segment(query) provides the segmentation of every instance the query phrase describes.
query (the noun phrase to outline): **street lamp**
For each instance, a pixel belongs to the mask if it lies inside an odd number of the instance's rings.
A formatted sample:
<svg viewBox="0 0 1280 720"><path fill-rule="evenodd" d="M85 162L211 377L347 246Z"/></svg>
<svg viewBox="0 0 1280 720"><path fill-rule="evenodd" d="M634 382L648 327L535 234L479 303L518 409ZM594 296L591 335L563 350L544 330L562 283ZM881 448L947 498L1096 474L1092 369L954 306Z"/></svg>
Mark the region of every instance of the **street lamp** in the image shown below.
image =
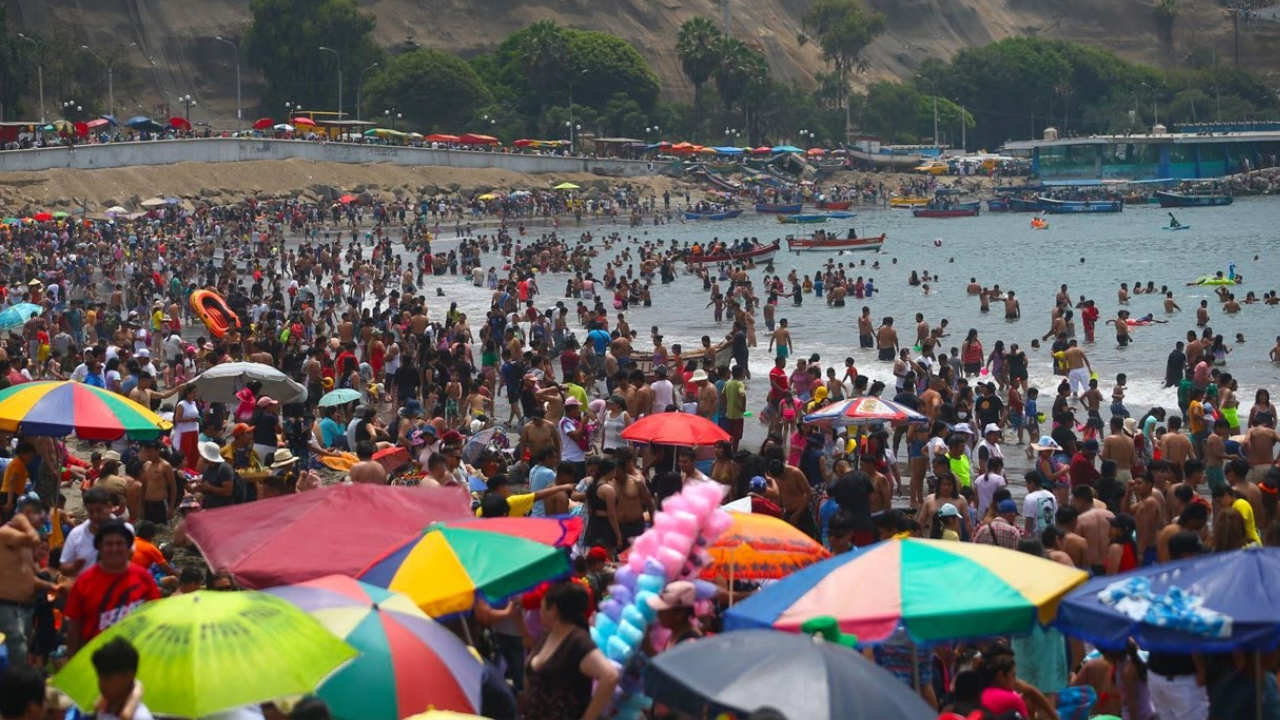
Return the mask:
<svg viewBox="0 0 1280 720"><path fill-rule="evenodd" d="M801 139L801 144L803 145L812 143L814 139L814 133L806 129L802 129L798 132Z"/></svg>
<svg viewBox="0 0 1280 720"><path fill-rule="evenodd" d="M384 110L384 116L389 119L390 119L394 130L395 128L396 130L397 120L403 118L402 113L397 112L395 108Z"/></svg>
<svg viewBox="0 0 1280 720"><path fill-rule="evenodd" d="M357 121L361 120L361 100L364 74L369 70L379 67L379 63L375 62L369 66L362 69L359 74L358 78L357 93Z"/></svg>
<svg viewBox="0 0 1280 720"><path fill-rule="evenodd" d="M486 124L489 126L491 133L496 124L496 118L491 118L488 114L482 115L482 123Z"/></svg>
<svg viewBox="0 0 1280 720"><path fill-rule="evenodd" d="M108 80L109 102L109 114L114 116L114 101L113 80L114 66L106 61L90 48L86 45L82 45L80 48L88 52L106 67ZM136 47L137 43L133 42L126 46L126 48Z"/></svg>
<svg viewBox="0 0 1280 720"><path fill-rule="evenodd" d="M573 97L574 85L577 79L588 73L588 70L585 69L580 71L575 75L571 77L568 84L569 90L569 119L565 126L570 128L570 153L573 154L574 148L573 117Z"/></svg>
<svg viewBox="0 0 1280 720"><path fill-rule="evenodd" d="M576 134L582 129L580 124L574 124L567 120L565 123L569 136L570 146L570 152L572 155L574 151Z"/></svg>
<svg viewBox="0 0 1280 720"><path fill-rule="evenodd" d="M198 104L196 100L189 94L178 97L178 101L184 105L186 109L186 114L185 116L189 125L190 121L190 112L192 107Z"/></svg>
<svg viewBox="0 0 1280 720"><path fill-rule="evenodd" d="M68 117L74 120L74 114L83 111L83 107L73 100L69 100L62 103L63 113L64 117Z"/></svg>
<svg viewBox="0 0 1280 720"><path fill-rule="evenodd" d="M34 39L22 33L18 33L17 37L31 43L36 50L37 69L38 77L39 94L40 110L41 110L40 119L42 123L46 122L44 93L43 86L42 63L39 43Z"/></svg>
<svg viewBox="0 0 1280 720"><path fill-rule="evenodd" d="M237 108L237 119L242 121L241 92L241 74L240 65L238 57L238 46L234 43L219 36L215 36L216 41L226 44L232 47L235 55L236 74Z"/></svg>
<svg viewBox="0 0 1280 720"><path fill-rule="evenodd" d="M330 52L334 54L337 62L338 84L338 118L340 121L343 115L342 108L343 104L342 99L342 78L341 57L337 50L320 45L319 50L325 52Z"/></svg>

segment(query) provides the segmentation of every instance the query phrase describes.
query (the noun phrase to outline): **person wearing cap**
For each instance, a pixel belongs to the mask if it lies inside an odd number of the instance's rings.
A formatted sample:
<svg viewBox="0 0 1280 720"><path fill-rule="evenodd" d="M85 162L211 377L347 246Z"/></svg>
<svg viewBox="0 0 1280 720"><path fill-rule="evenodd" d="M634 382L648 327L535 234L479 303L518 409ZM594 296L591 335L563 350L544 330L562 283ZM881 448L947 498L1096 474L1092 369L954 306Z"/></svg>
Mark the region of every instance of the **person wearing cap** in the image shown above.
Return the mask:
<svg viewBox="0 0 1280 720"><path fill-rule="evenodd" d="M247 472L255 473L261 471L265 465L261 460L253 445L255 427L242 422L233 426L231 442L224 446L221 450L222 457L229 463L236 473Z"/></svg>
<svg viewBox="0 0 1280 720"><path fill-rule="evenodd" d="M263 395L256 400L254 413L249 423L251 430L251 443L260 467L268 465L279 444L278 438L283 429L278 412L280 403L267 395Z"/></svg>
<svg viewBox="0 0 1280 720"><path fill-rule="evenodd" d="M931 536L937 539L960 542L960 536L961 514L957 507L951 503L944 503L935 515L934 528Z"/></svg>
<svg viewBox="0 0 1280 720"><path fill-rule="evenodd" d="M694 622L694 610L697 600L697 588L691 581L679 580L668 584L657 597L650 597L647 602L650 608L657 612L657 620L662 627L670 632L670 636L661 648L655 647L647 637L643 647L644 652L651 657L661 652L668 650L687 640L695 640L704 636Z"/></svg>
<svg viewBox="0 0 1280 720"><path fill-rule="evenodd" d="M585 466L586 452L590 445L590 424L582 415L582 403L575 397L569 396L564 399L565 416L560 419L558 424L560 460L573 466L578 480L586 476Z"/></svg>
<svg viewBox="0 0 1280 720"><path fill-rule="evenodd" d="M1005 499L997 503L995 516L988 522L984 524L975 532L973 542L980 544L998 545L1007 549L1016 550L1022 534L1018 527L1014 524L1019 513L1017 505L1012 499Z"/></svg>
<svg viewBox="0 0 1280 720"><path fill-rule="evenodd" d="M132 562L134 532L125 522L113 520L102 523L93 537L94 546L97 551L97 562L77 577L68 594L64 611L65 630L68 656L72 656L86 643L108 628L133 612L145 602L160 599L159 586L149 571Z"/></svg>
<svg viewBox="0 0 1280 720"><path fill-rule="evenodd" d="M975 474L982 474L987 472L987 464L991 458L1004 458L1000 445L1001 435L1001 427L995 423L987 423L983 429L983 439L974 447L973 456L976 466Z"/></svg>

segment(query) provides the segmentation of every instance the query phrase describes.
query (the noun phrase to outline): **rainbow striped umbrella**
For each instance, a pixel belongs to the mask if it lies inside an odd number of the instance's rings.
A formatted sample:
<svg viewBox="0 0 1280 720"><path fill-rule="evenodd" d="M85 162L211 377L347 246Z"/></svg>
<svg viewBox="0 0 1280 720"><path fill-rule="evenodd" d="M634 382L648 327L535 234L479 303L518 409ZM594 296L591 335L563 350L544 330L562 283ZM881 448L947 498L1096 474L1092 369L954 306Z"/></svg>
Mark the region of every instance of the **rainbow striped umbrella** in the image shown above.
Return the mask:
<svg viewBox="0 0 1280 720"><path fill-rule="evenodd" d="M331 632L361 652L360 656L327 679L316 692L339 720L395 720L433 709L475 713L480 709L483 665L454 634L425 615L409 598L341 575L333 575L294 585L278 587L263 591L284 599L308 612Z"/></svg>
<svg viewBox="0 0 1280 720"><path fill-rule="evenodd" d="M820 615L836 618L842 631L856 634L861 641L875 643L889 638L901 626L915 642L1022 633L1052 620L1064 595L1088 579L1085 572L1046 559L990 545L932 540L907 539L886 541L812 565L768 587L727 611L724 623L727 630L767 626L798 633L805 622Z"/></svg>
<svg viewBox="0 0 1280 720"><path fill-rule="evenodd" d="M876 396L865 396L848 399L831 404L803 417L804 423L833 427L897 422L920 423L927 422L927 417L903 405Z"/></svg>
<svg viewBox="0 0 1280 720"><path fill-rule="evenodd" d="M83 440L96 441L111 441L126 436L134 440L156 440L172 428L172 424L127 397L90 385L69 381L41 381L19 384L0 391L0 431L36 436L64 437L73 433Z"/></svg>

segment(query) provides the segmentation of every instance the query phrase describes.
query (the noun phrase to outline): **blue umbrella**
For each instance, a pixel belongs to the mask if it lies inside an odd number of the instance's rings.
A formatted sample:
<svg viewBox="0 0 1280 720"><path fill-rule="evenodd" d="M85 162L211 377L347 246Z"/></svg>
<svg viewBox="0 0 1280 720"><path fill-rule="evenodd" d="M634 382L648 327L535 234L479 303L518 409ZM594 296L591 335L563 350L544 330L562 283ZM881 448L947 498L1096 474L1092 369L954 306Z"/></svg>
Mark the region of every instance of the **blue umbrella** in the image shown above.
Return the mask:
<svg viewBox="0 0 1280 720"><path fill-rule="evenodd" d="M117 119L114 115L106 114L99 117L108 121L110 125L115 126L119 126L119 123Z"/></svg>
<svg viewBox="0 0 1280 720"><path fill-rule="evenodd" d="M800 148L789 145L774 146L771 150L775 153L800 153L805 152Z"/></svg>
<svg viewBox="0 0 1280 720"><path fill-rule="evenodd" d="M1175 653L1215 653L1239 650L1270 651L1280 645L1280 617L1275 610L1280 607L1280 548L1251 547L1228 553L1218 553L1180 560L1113 576L1095 578L1068 595L1060 604L1055 624L1063 633L1081 638L1102 648L1123 649L1131 636L1144 650ZM1184 624L1153 616L1134 619L1098 597L1108 585L1142 577L1149 582L1151 593L1158 596L1167 595L1173 587L1198 599L1203 607L1231 618L1230 633L1223 637L1180 629Z"/></svg>
<svg viewBox="0 0 1280 720"><path fill-rule="evenodd" d="M19 303L0 312L0 331L6 331L21 327L33 317L41 314L43 310L41 306L31 303Z"/></svg>
<svg viewBox="0 0 1280 720"><path fill-rule="evenodd" d="M936 716L915 691L853 649L805 635L769 630L742 630L681 644L653 658L645 676L645 690L654 700L695 717L712 717L723 712L745 717L761 707L771 706L787 717L809 720L919 720Z"/></svg>
<svg viewBox="0 0 1280 720"><path fill-rule="evenodd" d="M136 128L154 123L155 122L148 117L144 116L134 116L127 121L126 125L130 127Z"/></svg>

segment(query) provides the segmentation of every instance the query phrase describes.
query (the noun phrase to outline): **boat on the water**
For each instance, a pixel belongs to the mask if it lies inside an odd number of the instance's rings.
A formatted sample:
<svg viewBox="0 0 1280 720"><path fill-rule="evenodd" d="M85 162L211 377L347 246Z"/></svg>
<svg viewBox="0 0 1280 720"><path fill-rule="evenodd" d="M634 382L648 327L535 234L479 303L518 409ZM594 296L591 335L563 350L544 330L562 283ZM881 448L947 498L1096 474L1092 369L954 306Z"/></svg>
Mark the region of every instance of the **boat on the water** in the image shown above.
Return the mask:
<svg viewBox="0 0 1280 720"><path fill-rule="evenodd" d="M1234 197L1230 195L1210 194L1182 193L1170 191L1158 191L1154 194L1162 208L1214 207L1232 205Z"/></svg>
<svg viewBox="0 0 1280 720"><path fill-rule="evenodd" d="M756 203L755 208L756 213L771 214L797 214L801 212L804 203L779 204L761 203Z"/></svg>
<svg viewBox="0 0 1280 720"><path fill-rule="evenodd" d="M937 202L925 207L912 208L913 217L922 218L942 218L975 217L979 215L981 207L981 201L974 201L963 203Z"/></svg>
<svg viewBox="0 0 1280 720"><path fill-rule="evenodd" d="M786 224L809 224L824 223L829 218L824 214L791 214L789 215L779 214L775 216L779 223Z"/></svg>
<svg viewBox="0 0 1280 720"><path fill-rule="evenodd" d="M705 213L685 212L685 220L702 221L718 221L731 219L739 217L745 210L739 208L718 212Z"/></svg>
<svg viewBox="0 0 1280 720"><path fill-rule="evenodd" d="M702 265L726 262L743 262L749 260L753 262L764 262L771 261L780 249L780 241L776 240L768 245L757 245L744 252L719 252L711 254L691 254L685 258L685 262L690 265Z"/></svg>
<svg viewBox="0 0 1280 720"><path fill-rule="evenodd" d="M883 232L880 236L862 237L856 237L854 229L850 229L846 237L841 238L833 234L820 231L811 237L805 238L787 237L788 249L794 252L809 251L877 251L881 249L887 236Z"/></svg>
<svg viewBox="0 0 1280 720"><path fill-rule="evenodd" d="M858 213L850 211L838 211L834 212L828 212L824 215L829 219L848 219L857 217Z"/></svg>
<svg viewBox="0 0 1280 720"><path fill-rule="evenodd" d="M988 210L991 212L1008 212L1012 211L1010 205L1010 198L993 198L986 201Z"/></svg>
<svg viewBox="0 0 1280 720"><path fill-rule="evenodd" d="M1122 212L1124 205L1123 200L1062 200L1041 196L1039 200L1041 210L1053 214L1117 213Z"/></svg>
<svg viewBox="0 0 1280 720"><path fill-rule="evenodd" d="M728 366L733 365L732 346L732 341L727 339L705 347L699 347L685 350L681 357L682 362L694 361L700 366L707 357L713 358L715 367ZM651 348L639 348L633 347L629 358L631 365L640 370L648 377L653 377L654 364L653 362L654 354ZM675 370L674 357L668 356L667 365L670 370Z"/></svg>
<svg viewBox="0 0 1280 720"><path fill-rule="evenodd" d="M817 204L818 209L826 211L847 211L852 205L852 201L824 201Z"/></svg>
<svg viewBox="0 0 1280 720"><path fill-rule="evenodd" d="M889 202L890 207L896 209L911 209L928 205L932 200L927 197L919 197L905 196L891 198Z"/></svg>

